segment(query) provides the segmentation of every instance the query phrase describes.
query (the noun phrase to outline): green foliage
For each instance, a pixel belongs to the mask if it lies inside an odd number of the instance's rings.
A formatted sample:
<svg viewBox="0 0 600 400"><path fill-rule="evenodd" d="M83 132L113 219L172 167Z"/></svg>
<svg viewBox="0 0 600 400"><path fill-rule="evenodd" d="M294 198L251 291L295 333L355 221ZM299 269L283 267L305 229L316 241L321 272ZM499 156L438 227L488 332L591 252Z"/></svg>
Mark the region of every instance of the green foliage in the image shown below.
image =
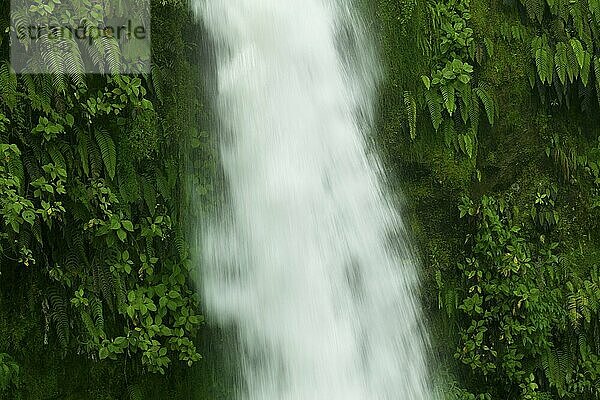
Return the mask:
<svg viewBox="0 0 600 400"><path fill-rule="evenodd" d="M597 63L597 1L553 2L488 1L468 3L466 26L472 30L472 46L460 52L460 41L450 46L458 57L448 54L442 62L440 44L460 36L464 29L455 29L450 38L428 6L425 21L417 6L412 22L393 24L386 19L384 31L404 48L402 52L386 51L390 81L385 83L379 127L380 149L393 173L392 185L405 193L409 222L425 261L423 271L422 299L436 356L435 372L451 371L437 384L442 399L594 399L598 398L597 271L600 261L597 167L599 124L596 103L600 68ZM451 69L454 58L473 67L466 89L458 90L461 68ZM452 16L466 12L457 2L426 2L433 7L451 9ZM413 67L405 58L417 48L424 56L426 67L420 62ZM405 91L411 93L417 105L416 131L411 128L413 116ZM396 75L409 75L420 87L409 84ZM390 20L402 13L391 7L386 9ZM395 90L402 101L389 101ZM453 90L441 89L442 77L444 85L455 85ZM415 31L423 31L424 43ZM469 193L463 204L461 194Z"/></svg>
<svg viewBox="0 0 600 400"><path fill-rule="evenodd" d="M45 325L41 346L56 343L65 357L82 355L105 366L109 362L126 366L129 373L150 372L164 374L175 364L190 366L201 358L196 347L198 330L203 322L197 296L191 286L189 253L183 244L179 189L187 181L180 172L179 159L180 144L173 135L181 135L181 143L186 141L187 130L173 128L173 123L184 123L169 111L189 104L177 101L156 112L153 82L144 75L120 76L118 72L123 59L109 39L94 43L92 58L96 64L109 60L106 68L112 75L83 75L80 50L75 46L60 50L47 43L14 43L30 49L40 46L46 50L39 61L32 55L31 63L43 63L49 74L16 76L6 60L6 47L0 47L0 276L0 287L13 280L22 280L18 293L37 293L38 287L43 288L34 310ZM51 22L63 14L46 9L57 3L38 3L32 7L14 8L15 22L24 26L33 20ZM10 385L14 377L1 375L0 384ZM170 62L186 63L183 51ZM176 17L186 20L190 15L181 8ZM92 18L98 5L87 3ZM178 79L186 80L189 76L181 74ZM5 368L0 356L0 372ZM0 290L0 303L6 294Z"/></svg>
<svg viewBox="0 0 600 400"><path fill-rule="evenodd" d="M492 57L494 50L494 44L488 37L480 43L476 43L473 30L469 25L471 17L469 0L429 1L428 8L430 23L428 38L422 52L428 55L431 61L431 74L421 76L424 88L404 92L404 98L407 124L411 139L415 139L417 135L418 105L428 110L433 128L437 131L442 128L446 145L474 160L477 153L477 134L480 121L479 114L481 101L489 123L493 125L497 110L491 89L484 83L477 85L473 64L482 63L486 55ZM451 125L453 133L448 130ZM452 122L444 123L445 119Z"/></svg>
<svg viewBox="0 0 600 400"><path fill-rule="evenodd" d="M521 14L528 16L529 23L524 25L520 22L512 24L504 23L502 34L505 39L530 42L531 56L533 67L538 73L530 81L532 88L538 82L551 88L553 93L549 100L558 104L566 103L567 106L578 97L582 87L586 88L590 85L598 86L596 77L591 73L594 66L594 57L598 50L598 1L575 1L567 2L563 0L519 0ZM582 108L589 112L594 111L586 105L591 101L583 99ZM542 90L541 95L546 96Z"/></svg>
<svg viewBox="0 0 600 400"><path fill-rule="evenodd" d="M440 308L452 308L454 302L444 304L446 296L443 292L452 288L461 292L458 310L459 342L454 357L469 369L470 385L478 391L486 390L494 397L518 392L521 399L557 398L594 398L600 394L596 382L599 364L595 349L596 337L589 335L595 328L599 313L598 266L591 266L579 275L569 272L568 261L560 255L559 244L548 239L556 236L557 227L560 223L556 207L557 187L552 186L538 193L532 205L529 219L506 200L483 196L479 203L465 197L459 207L461 217L470 219L475 229L467 238L467 249L464 259L457 263L459 274L456 281L440 279Z"/></svg>
<svg viewBox="0 0 600 400"><path fill-rule="evenodd" d="M5 395L11 387L14 389L14 386L18 385L19 381L19 374L20 370L19 366L9 355L4 353L0 353L0 395L4 394Z"/></svg>

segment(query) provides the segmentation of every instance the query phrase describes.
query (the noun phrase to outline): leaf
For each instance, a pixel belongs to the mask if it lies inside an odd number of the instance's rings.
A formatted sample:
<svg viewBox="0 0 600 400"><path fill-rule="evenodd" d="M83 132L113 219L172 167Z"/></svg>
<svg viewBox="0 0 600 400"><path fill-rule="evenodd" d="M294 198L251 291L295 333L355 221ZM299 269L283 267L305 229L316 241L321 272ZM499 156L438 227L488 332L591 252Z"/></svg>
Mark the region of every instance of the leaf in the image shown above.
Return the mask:
<svg viewBox="0 0 600 400"><path fill-rule="evenodd" d="M442 114L442 110L439 96L436 92L432 91L428 91L425 95L426 100L430 114L431 119L433 127L437 131L441 124L443 119Z"/></svg>
<svg viewBox="0 0 600 400"><path fill-rule="evenodd" d="M131 221L127 220L122 220L121 223L124 229L130 232L133 232L133 224Z"/></svg>
<svg viewBox="0 0 600 400"><path fill-rule="evenodd" d="M567 73L570 81L572 84L579 75L580 68L575 51L572 46L566 46L566 51L568 63L567 64Z"/></svg>
<svg viewBox="0 0 600 400"><path fill-rule="evenodd" d="M17 102L17 78L15 73L8 62L3 62L0 66L0 97L11 110L16 106Z"/></svg>
<svg viewBox="0 0 600 400"><path fill-rule="evenodd" d="M109 221L111 230L117 230L121 228L121 223L116 215L112 215Z"/></svg>
<svg viewBox="0 0 600 400"><path fill-rule="evenodd" d="M431 86L431 82L429 77L424 75L420 77L421 78L426 88L429 90Z"/></svg>
<svg viewBox="0 0 600 400"><path fill-rule="evenodd" d="M116 148L114 142L108 133L102 130L95 130L95 137L101 152L101 156L109 176L112 180L114 178L116 169Z"/></svg>
<svg viewBox="0 0 600 400"><path fill-rule="evenodd" d="M556 44L555 63L555 67L558 77L563 86L566 82L566 78L568 65L568 61L566 51L566 46L564 42L560 42Z"/></svg>
<svg viewBox="0 0 600 400"><path fill-rule="evenodd" d="M458 78L459 81L465 84L468 84L470 80L470 76L465 74L460 74Z"/></svg>
<svg viewBox="0 0 600 400"><path fill-rule="evenodd" d="M72 127L74 123L74 116L68 113L65 116L65 120L68 126Z"/></svg>
<svg viewBox="0 0 600 400"><path fill-rule="evenodd" d="M117 235L119 239L123 242L124 242L127 236L127 232L122 229L118 229L120 230L117 230Z"/></svg>
<svg viewBox="0 0 600 400"><path fill-rule="evenodd" d="M587 87L587 86L589 82L589 77L591 68L592 56L587 50L584 54L584 60L580 76L583 84Z"/></svg>
<svg viewBox="0 0 600 400"><path fill-rule="evenodd" d="M521 0L524 5L530 18L537 21L539 23L541 23L543 18L545 4L545 0Z"/></svg>
<svg viewBox="0 0 600 400"><path fill-rule="evenodd" d="M159 300L159 304L160 308L164 308L167 304L169 300L167 297L161 297Z"/></svg>
<svg viewBox="0 0 600 400"><path fill-rule="evenodd" d="M495 109L495 105L493 100L488 91L483 87L479 87L474 89L474 93L478 96L482 103L486 112L490 125L494 124Z"/></svg>
<svg viewBox="0 0 600 400"><path fill-rule="evenodd" d="M574 38L573 37L570 41L571 46L573 49L578 63L581 69L583 66L585 54L585 51L582 44L578 39Z"/></svg>
<svg viewBox="0 0 600 400"><path fill-rule="evenodd" d="M455 92L454 87L450 86L441 86L440 90L441 90L445 108L451 117L456 109L455 96Z"/></svg>
<svg viewBox="0 0 600 400"><path fill-rule="evenodd" d="M488 37L484 38L484 43L486 47L487 52L489 57L492 58L494 54L494 44Z"/></svg>
<svg viewBox="0 0 600 400"><path fill-rule="evenodd" d="M99 356L100 360L104 360L105 359L109 356L109 352L108 348L104 347L101 347L99 350Z"/></svg>
<svg viewBox="0 0 600 400"><path fill-rule="evenodd" d="M417 110L416 102L414 97L411 92L405 91L404 94L404 99L409 127L410 136L413 141L416 137Z"/></svg>
<svg viewBox="0 0 600 400"><path fill-rule="evenodd" d="M35 219L35 213L31 210L26 210L22 212L22 218L32 226L33 226Z"/></svg>
<svg viewBox="0 0 600 400"><path fill-rule="evenodd" d="M596 86L597 98L600 106L600 57L596 56L595 56L593 62L594 60L594 66L593 64L594 69L594 73Z"/></svg>

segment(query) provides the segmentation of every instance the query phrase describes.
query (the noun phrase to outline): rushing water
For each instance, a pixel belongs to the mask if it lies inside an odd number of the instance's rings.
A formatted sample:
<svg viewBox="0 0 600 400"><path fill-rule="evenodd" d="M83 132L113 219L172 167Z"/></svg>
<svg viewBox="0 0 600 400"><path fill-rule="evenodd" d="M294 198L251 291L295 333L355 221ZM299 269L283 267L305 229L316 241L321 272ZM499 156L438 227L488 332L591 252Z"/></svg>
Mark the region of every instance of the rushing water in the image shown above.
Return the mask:
<svg viewBox="0 0 600 400"><path fill-rule="evenodd" d="M430 399L419 311L414 291L417 279L415 260L406 243L402 220L385 196L378 161L368 153L365 137L371 123L371 102L378 70L366 36L348 1L336 0L197 0L196 7L215 43L218 94L216 99L223 166L227 187L221 214L203 231L204 270L203 289L211 318L236 330L240 345L240 374L245 378L238 397L251 400L415 400Z"/></svg>

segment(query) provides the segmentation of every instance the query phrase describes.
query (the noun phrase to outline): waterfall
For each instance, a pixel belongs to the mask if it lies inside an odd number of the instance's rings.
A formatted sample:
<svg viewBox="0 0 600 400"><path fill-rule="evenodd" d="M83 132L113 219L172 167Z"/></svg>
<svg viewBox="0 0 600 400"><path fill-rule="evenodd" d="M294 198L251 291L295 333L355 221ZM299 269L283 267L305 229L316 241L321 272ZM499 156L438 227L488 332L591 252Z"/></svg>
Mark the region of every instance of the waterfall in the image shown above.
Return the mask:
<svg viewBox="0 0 600 400"><path fill-rule="evenodd" d="M386 196L379 161L371 153L365 139L372 124L372 100L379 71L368 38L349 0L195 0L196 8L213 40L216 54L216 98L222 165L227 187L219 215L203 229L200 247L203 259L202 288L210 319L235 330L239 342L240 398L251 400L430 400L421 317L415 291L417 283L416 261L407 243L402 219Z"/></svg>

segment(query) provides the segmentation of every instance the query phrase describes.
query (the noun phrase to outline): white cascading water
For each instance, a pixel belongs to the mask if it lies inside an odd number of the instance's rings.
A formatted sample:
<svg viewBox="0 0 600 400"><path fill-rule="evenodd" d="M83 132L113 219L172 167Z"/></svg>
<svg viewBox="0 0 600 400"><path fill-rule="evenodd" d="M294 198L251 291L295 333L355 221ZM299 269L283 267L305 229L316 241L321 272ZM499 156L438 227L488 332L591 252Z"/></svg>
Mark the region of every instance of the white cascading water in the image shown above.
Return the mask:
<svg viewBox="0 0 600 400"><path fill-rule="evenodd" d="M378 161L368 154L364 135L370 126L372 97L378 71L358 18L354 17L349 0L196 0L196 8L215 43L218 93L216 103L220 129L223 168L228 187L222 213L201 234L204 263L203 288L210 316L222 324L235 327L240 343L240 368L244 381L238 398L256 400L431 400L419 314L414 288L417 283L416 262L407 245L402 221L383 193Z"/></svg>

